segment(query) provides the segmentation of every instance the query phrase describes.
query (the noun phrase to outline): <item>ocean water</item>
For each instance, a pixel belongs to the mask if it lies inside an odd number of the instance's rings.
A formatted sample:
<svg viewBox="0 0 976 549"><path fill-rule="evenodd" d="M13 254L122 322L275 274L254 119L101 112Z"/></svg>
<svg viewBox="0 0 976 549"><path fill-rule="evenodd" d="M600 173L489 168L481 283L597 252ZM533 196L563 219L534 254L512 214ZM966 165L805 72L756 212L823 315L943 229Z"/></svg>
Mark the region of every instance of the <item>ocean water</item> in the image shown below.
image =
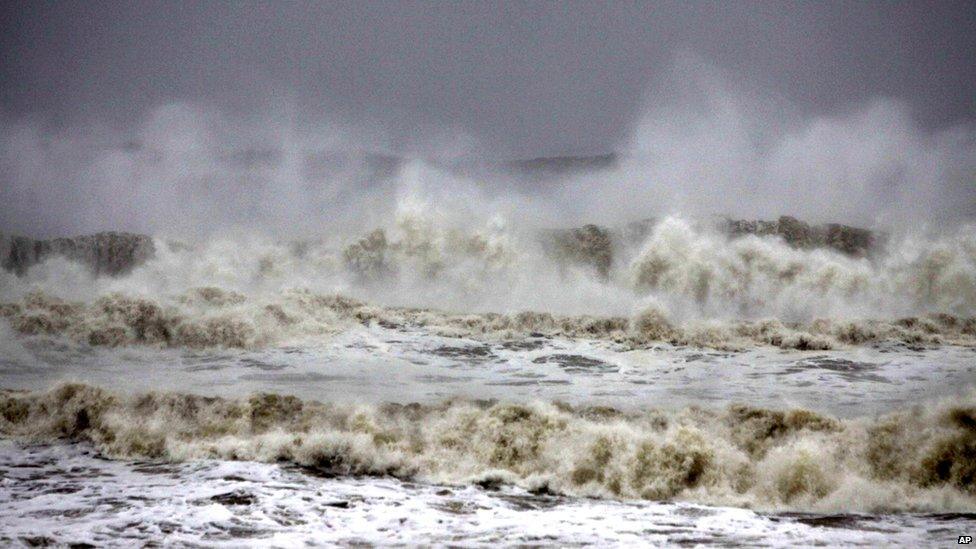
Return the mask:
<svg viewBox="0 0 976 549"><path fill-rule="evenodd" d="M0 272L0 484L0 540L6 545L133 545L274 546L354 544L678 546L951 545L976 527L976 233L967 227L939 237L894 237L866 256L791 246L773 234L731 239L695 221L666 217L639 234L619 234L572 249L548 246L535 235L495 223L476 228L447 226L410 214L371 236L284 243L251 235L189 243L156 239L154 256L119 277L94 276L82 263L51 257L19 275Z"/></svg>

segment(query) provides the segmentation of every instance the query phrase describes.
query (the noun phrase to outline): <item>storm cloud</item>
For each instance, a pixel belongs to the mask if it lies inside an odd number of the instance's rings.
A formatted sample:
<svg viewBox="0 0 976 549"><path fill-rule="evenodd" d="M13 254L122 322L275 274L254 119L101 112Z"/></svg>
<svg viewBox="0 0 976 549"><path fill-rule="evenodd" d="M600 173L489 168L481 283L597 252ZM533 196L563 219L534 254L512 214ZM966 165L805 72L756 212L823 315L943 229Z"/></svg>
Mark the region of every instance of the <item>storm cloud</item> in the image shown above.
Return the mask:
<svg viewBox="0 0 976 549"><path fill-rule="evenodd" d="M248 111L287 102L304 118L381 123L404 148L417 135L434 128L472 135L493 154L517 157L605 152L627 139L647 90L669 70L676 52L689 52L726 71L742 83L778 94L807 114L838 114L879 96L905 101L915 119L926 129L950 125L976 117L976 4L969 2L652 2L500 2L456 3L422 2L131 2L4 2L0 40L0 107L8 116L43 115L47 124L92 117L127 124L160 103L201 100L225 109Z"/></svg>

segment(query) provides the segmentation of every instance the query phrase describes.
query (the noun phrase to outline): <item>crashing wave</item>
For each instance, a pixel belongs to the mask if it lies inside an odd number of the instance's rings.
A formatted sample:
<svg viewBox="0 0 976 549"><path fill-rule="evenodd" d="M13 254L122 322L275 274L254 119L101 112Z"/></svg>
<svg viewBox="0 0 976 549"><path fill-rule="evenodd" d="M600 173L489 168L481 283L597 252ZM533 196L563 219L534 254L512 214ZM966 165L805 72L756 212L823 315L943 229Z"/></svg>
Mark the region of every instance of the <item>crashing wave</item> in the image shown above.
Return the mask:
<svg viewBox="0 0 976 549"><path fill-rule="evenodd" d="M31 293L18 303L0 305L0 312L18 333L30 335L58 335L91 345L114 347L132 345L197 348L216 347L241 348L256 348L282 342L289 336L310 335L325 336L338 330L340 320L334 311L341 310L340 299L294 292L273 303L252 302L240 294L209 287L195 289L167 302L115 293L105 295L90 303L69 302L40 293Z"/></svg>
<svg viewBox="0 0 976 549"><path fill-rule="evenodd" d="M87 266L96 276L102 274L115 276L127 274L153 256L155 252L154 240L147 235L113 232L103 232L96 234L46 240L37 240L20 236L0 235L0 263L4 269L22 276L32 267L51 257L63 257ZM543 231L540 235L546 249L555 259L593 267L604 280L608 278L615 259L623 252L623 240L641 240L651 233L655 221L648 219L619 229L589 224L577 228ZM829 248L853 256L863 256L876 250L878 237L869 230L836 224L813 226L786 215L775 221L748 221L728 219L717 227L732 238L745 235L778 236L791 246L799 248ZM351 270L368 276L387 269L382 257L389 247L384 229L378 229L345 248L343 256ZM487 246L475 236L469 237L455 233L450 235L461 243L468 242L459 249ZM401 224L408 236L416 237L419 223L414 219ZM309 242L296 242L297 247L308 246ZM418 251L415 246L406 251Z"/></svg>
<svg viewBox="0 0 976 549"><path fill-rule="evenodd" d="M941 511L976 509L976 401L972 396L872 418L836 419L801 409L773 410L736 405L720 410L689 409L624 411L602 407L572 407L559 403L515 404L453 400L432 405L364 405L305 402L289 395L257 394L241 400L168 393L123 395L87 385L65 384L46 392L0 392L0 434L35 441L62 439L88 442L107 457L130 459L159 459L175 461L213 459L295 463L332 474L353 475L386 475L444 483L514 484L533 490L596 497L686 501L757 508L829 511Z"/></svg>
<svg viewBox="0 0 976 549"><path fill-rule="evenodd" d="M762 345L801 350L824 350L847 346L892 342L916 346L950 344L976 346L976 317L962 318L944 314L903 318L892 321L871 320L849 321L820 319L808 324L786 323L777 320L674 323L662 308L651 305L631 317L605 317L590 315L563 316L542 312L457 314L431 309L375 306L342 296L316 294L306 290L293 290L253 299L242 294L206 286L163 301L112 292L91 302L70 302L35 291L18 302L0 304L0 313L19 334L63 336L88 345L107 346L145 345L165 347L204 348L208 347L257 348L301 341L313 343L357 325L376 325L387 329L422 330L439 336L498 341L536 337L603 340L636 349L659 343L736 350Z"/></svg>
<svg viewBox="0 0 976 549"><path fill-rule="evenodd" d="M934 241L905 239L885 254L874 258L854 257L822 249L795 249L778 239L749 235L731 241L696 229L683 219L669 218L658 223L627 268L627 280L639 291L672 300L678 306L705 313L698 316L713 317L729 316L742 317L769 316L812 320L817 317L835 318L857 316L915 316L928 313L944 313L970 317L976 309L976 234L970 228Z"/></svg>
<svg viewBox="0 0 976 549"><path fill-rule="evenodd" d="M428 318L476 317L474 332L519 331L517 315L551 319L539 324L558 324L565 335L596 333L598 338L617 339L618 326L629 323L653 302L669 325L658 339L692 344L704 340L707 345L737 337L753 338L758 326L775 325L774 333L805 332L812 337L760 337L766 342L793 341L801 348L864 341L941 336L948 340L969 335L968 320L976 314L976 232L969 226L936 238L904 237L869 253L843 253L830 247L808 247L819 235L784 238L761 227L733 238L704 224L673 217L610 230L593 225L565 231L521 231L498 219L482 224L453 225L420 209L400 213L392 225L350 240L340 235L300 242L279 242L252 235L227 236L190 244L156 241L154 254L123 276L101 277L63 257L48 257L19 275L0 271L0 301L38 310L19 302L36 292L80 302L83 317L92 317L93 303L115 294L148 300L191 321L210 312L189 310L174 297L207 286L243 295L247 302L221 312L254 324L266 306L281 306L282 295L301 287L320 295L341 294L402 316L401 307L420 308ZM838 246L863 251L855 229L839 229ZM127 264L120 259L97 264L107 273L108 266ZM793 224L780 222L775 230L791 234ZM857 326L846 334L836 333L852 321ZM605 331L591 326L600 322L615 326ZM516 327L496 330L499 323ZM255 341L275 339L256 335Z"/></svg>
<svg viewBox="0 0 976 549"><path fill-rule="evenodd" d="M850 257L864 257L879 253L885 237L867 229L838 224L811 225L789 216L782 216L775 221L755 221L724 219L715 226L716 230L733 240L749 235L779 238L792 248L807 250L822 249L835 251ZM642 242L652 234L657 222L651 218L619 228L604 227L590 224L578 228L554 230L543 233L543 238L548 252L559 261L566 261L591 267L604 279L608 279L615 260L626 255L626 250L636 242Z"/></svg>

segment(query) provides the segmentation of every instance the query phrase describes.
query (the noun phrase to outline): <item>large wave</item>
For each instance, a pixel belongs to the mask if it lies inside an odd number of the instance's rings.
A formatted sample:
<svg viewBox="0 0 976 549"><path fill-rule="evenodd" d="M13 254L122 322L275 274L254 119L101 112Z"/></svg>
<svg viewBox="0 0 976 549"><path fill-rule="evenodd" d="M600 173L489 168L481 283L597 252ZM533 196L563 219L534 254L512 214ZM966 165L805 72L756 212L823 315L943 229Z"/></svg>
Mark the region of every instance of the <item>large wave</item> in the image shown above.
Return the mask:
<svg viewBox="0 0 976 549"><path fill-rule="evenodd" d="M296 463L330 474L385 475L447 483L514 484L534 490L596 497L677 500L772 509L835 511L971 511L976 509L976 401L971 396L872 418L838 420L801 409L773 410L737 405L713 412L700 409L624 411L602 407L575 408L559 403L511 404L454 400L432 405L332 405L273 394L257 394L238 400L169 393L121 394L86 385L68 384L41 393L0 392L0 434L38 441L61 439L91 443L104 455L116 458L173 460L214 459Z"/></svg>
<svg viewBox="0 0 976 549"><path fill-rule="evenodd" d="M1 312L19 333L63 335L92 344L256 347L328 335L356 324L374 323L395 328L420 328L463 337L518 337L531 334L616 340L637 346L656 341L730 348L767 343L789 348L820 349L892 339L910 344L973 343L976 331L976 230L968 226L939 237L894 237L875 243L851 229L832 246L822 238L828 234L787 218L771 224L733 225L671 217L615 229L590 226L572 230L522 230L498 219L473 229L404 209L394 222L358 238L336 235L318 240L281 242L247 235L184 243L157 239L150 253L111 276L99 276L98 254L47 254L23 269L0 273ZM127 258L133 247L121 246Z"/></svg>

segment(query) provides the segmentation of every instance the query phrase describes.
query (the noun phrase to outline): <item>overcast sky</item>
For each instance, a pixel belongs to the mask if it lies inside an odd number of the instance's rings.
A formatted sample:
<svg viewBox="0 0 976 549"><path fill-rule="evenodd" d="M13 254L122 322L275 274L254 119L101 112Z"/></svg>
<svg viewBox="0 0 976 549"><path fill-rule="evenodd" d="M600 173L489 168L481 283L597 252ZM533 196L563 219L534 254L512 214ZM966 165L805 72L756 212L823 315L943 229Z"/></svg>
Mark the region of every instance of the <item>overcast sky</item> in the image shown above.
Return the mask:
<svg viewBox="0 0 976 549"><path fill-rule="evenodd" d="M937 128L976 118L976 2L666 2L644 3L618 2L349 2L283 3L240 2L3 2L0 35L0 108L6 116L38 115L57 125L86 116L126 123L163 101L204 101L228 110L253 109L278 100L294 101L303 117L377 122L406 135L426 126L451 127L472 134L497 153L514 156L599 152L615 148L626 136L648 89L672 64L676 53L692 53L740 80L782 96L804 113L834 113L879 96L905 100L922 127Z"/></svg>

